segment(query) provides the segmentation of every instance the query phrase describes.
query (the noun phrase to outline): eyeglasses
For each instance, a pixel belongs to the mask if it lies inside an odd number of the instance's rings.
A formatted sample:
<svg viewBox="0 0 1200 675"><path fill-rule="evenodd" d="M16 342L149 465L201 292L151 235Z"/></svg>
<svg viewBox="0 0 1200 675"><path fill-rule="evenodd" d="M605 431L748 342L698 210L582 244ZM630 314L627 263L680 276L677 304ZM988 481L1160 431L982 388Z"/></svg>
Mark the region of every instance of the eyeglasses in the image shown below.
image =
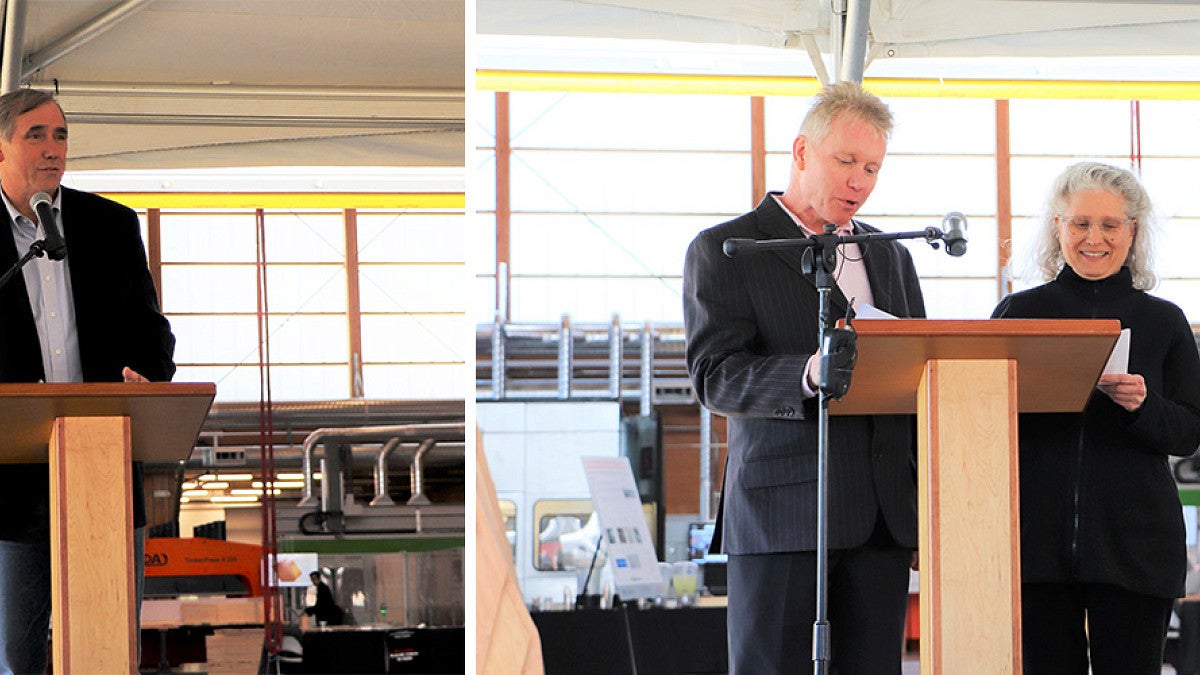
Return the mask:
<svg viewBox="0 0 1200 675"><path fill-rule="evenodd" d="M1068 232L1075 236L1083 236L1090 232L1094 226L1099 228L1101 235L1107 239L1112 239L1119 235L1127 228L1136 223L1136 219L1105 218L1095 222L1086 217L1072 217L1056 216L1056 220L1066 225Z"/></svg>

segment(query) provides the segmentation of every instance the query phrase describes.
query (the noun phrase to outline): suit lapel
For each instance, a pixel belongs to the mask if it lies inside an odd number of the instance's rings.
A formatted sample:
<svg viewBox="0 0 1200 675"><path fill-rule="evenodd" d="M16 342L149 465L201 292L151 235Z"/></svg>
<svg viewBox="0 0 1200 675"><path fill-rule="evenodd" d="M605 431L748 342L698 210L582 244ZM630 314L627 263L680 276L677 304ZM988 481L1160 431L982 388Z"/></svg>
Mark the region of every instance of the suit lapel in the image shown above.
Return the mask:
<svg viewBox="0 0 1200 675"><path fill-rule="evenodd" d="M760 239L796 239L803 238L803 234L792 219L782 208L776 200L775 193L768 193L756 210L758 232L756 236ZM772 251L766 253L777 257L794 270L796 274L803 277L811 282L811 278L803 274L802 261L803 248L796 248Z"/></svg>
<svg viewBox="0 0 1200 675"><path fill-rule="evenodd" d="M791 217L782 208L775 199L775 193L768 193L756 210L759 235L761 239L798 239L806 236ZM816 291L815 275L803 273L802 257L805 249L798 248L767 252L776 256L790 267ZM830 296L832 315L834 319L844 315L848 306L848 300L835 283Z"/></svg>

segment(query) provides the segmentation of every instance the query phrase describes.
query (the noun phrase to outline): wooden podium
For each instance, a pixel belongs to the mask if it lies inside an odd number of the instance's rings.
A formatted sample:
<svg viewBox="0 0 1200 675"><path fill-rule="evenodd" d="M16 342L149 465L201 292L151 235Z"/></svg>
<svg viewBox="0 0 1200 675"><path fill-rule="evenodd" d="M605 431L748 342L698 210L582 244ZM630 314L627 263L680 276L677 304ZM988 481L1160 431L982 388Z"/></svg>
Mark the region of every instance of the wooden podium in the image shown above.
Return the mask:
<svg viewBox="0 0 1200 675"><path fill-rule="evenodd" d="M1118 320L855 320L859 354L851 387L842 401L831 404L830 414L918 414L918 459L921 674L1021 673L1020 541L1017 412L1080 412L1085 406L1120 332Z"/></svg>
<svg viewBox="0 0 1200 675"><path fill-rule="evenodd" d="M136 606L132 532L131 461L173 462L187 460L215 395L214 384L128 383L0 384L0 461L7 463L49 462L51 531L53 669L55 673L136 673L138 669Z"/></svg>

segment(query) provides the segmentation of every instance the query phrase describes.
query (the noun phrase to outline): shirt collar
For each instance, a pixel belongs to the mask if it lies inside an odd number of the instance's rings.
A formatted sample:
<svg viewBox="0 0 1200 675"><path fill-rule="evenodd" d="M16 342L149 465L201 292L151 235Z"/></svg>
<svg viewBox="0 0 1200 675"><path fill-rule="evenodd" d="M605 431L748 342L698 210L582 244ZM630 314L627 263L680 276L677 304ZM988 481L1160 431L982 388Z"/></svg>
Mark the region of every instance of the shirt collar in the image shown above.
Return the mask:
<svg viewBox="0 0 1200 675"><path fill-rule="evenodd" d="M14 228L19 228L21 221L32 222L36 230L37 225L36 221L31 221L18 211L4 191L0 188L0 195L7 210ZM61 212L61 204L62 190L60 186L55 192L52 198L52 207L55 212Z"/></svg>
<svg viewBox="0 0 1200 675"><path fill-rule="evenodd" d="M798 216L789 210L782 200L780 194L772 192L771 195L780 207L794 222L805 235L823 234L823 232L817 233L811 230L800 220ZM849 223L839 227L835 230L835 234L845 236L853 233L853 220Z"/></svg>

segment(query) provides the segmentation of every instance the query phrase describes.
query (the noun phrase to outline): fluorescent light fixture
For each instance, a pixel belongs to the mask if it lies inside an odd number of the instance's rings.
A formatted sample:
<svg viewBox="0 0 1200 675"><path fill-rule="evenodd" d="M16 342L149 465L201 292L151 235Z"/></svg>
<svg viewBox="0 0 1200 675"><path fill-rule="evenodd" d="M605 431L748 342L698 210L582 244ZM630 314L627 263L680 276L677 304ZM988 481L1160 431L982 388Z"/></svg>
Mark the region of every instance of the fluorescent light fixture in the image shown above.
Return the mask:
<svg viewBox="0 0 1200 675"><path fill-rule="evenodd" d="M229 474L218 474L216 478L221 481L249 481L254 478L253 474L247 473L233 473Z"/></svg>
<svg viewBox="0 0 1200 675"><path fill-rule="evenodd" d="M205 489L217 490L221 490L228 489L229 485L228 482L222 481L213 481L202 484Z"/></svg>
<svg viewBox="0 0 1200 675"><path fill-rule="evenodd" d="M258 497L253 495L216 495L211 498L211 501L215 503L222 502L228 503L245 502L254 502L258 501Z"/></svg>
<svg viewBox="0 0 1200 675"><path fill-rule="evenodd" d="M181 496L185 498L192 497L209 497L209 492L205 489L191 489L183 492Z"/></svg>
<svg viewBox="0 0 1200 675"><path fill-rule="evenodd" d="M187 497L181 497L179 501L181 502L179 503L189 503L191 498Z"/></svg>
<svg viewBox="0 0 1200 675"><path fill-rule="evenodd" d="M297 480L301 481L305 478L303 473L278 473L277 476L278 480Z"/></svg>
<svg viewBox="0 0 1200 675"><path fill-rule="evenodd" d="M198 485L198 481L186 481L181 484L181 489L185 490L189 490L196 489Z"/></svg>
<svg viewBox="0 0 1200 675"><path fill-rule="evenodd" d="M216 480L216 476L213 474L204 474L195 479L202 482Z"/></svg>
<svg viewBox="0 0 1200 675"><path fill-rule="evenodd" d="M260 496L265 493L263 489L246 489L236 489L230 490L230 495L251 495ZM275 489L271 492L275 495L281 494L281 490Z"/></svg>

